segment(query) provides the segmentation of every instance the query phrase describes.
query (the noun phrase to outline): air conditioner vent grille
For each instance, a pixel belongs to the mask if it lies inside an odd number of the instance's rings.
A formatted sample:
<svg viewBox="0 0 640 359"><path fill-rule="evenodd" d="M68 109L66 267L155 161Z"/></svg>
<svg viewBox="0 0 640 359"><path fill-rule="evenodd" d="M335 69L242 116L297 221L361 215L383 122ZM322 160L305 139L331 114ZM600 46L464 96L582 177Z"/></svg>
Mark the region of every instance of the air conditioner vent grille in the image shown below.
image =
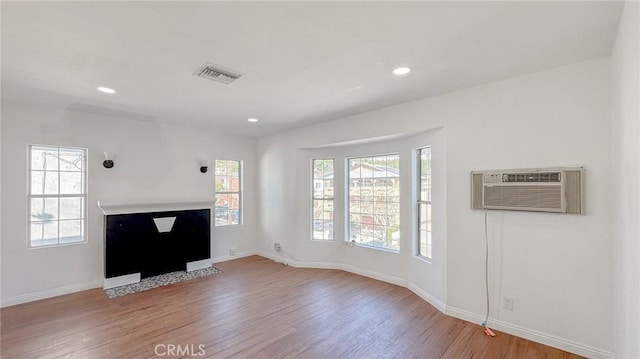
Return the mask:
<svg viewBox="0 0 640 359"><path fill-rule="evenodd" d="M559 185L549 186L551 185L531 185L527 186L486 186L484 193L484 203L485 207L502 208L544 208L548 210L562 210L562 204L561 200L562 192L562 187Z"/></svg>
<svg viewBox="0 0 640 359"><path fill-rule="evenodd" d="M225 68L221 66L209 63L206 63L197 70L194 74L196 76L225 84L230 84L238 79L242 76L239 72Z"/></svg>

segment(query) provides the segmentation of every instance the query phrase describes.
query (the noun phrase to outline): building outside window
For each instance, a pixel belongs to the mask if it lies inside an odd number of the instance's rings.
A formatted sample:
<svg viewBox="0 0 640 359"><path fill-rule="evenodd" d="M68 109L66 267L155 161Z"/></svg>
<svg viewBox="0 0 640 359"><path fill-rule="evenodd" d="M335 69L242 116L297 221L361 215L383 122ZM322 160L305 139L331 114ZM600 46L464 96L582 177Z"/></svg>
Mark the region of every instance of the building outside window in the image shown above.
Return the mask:
<svg viewBox="0 0 640 359"><path fill-rule="evenodd" d="M399 154L348 159L348 181L349 185L348 192L348 212L349 224L348 231L349 239L359 245L396 251L400 249L400 187Z"/></svg>
<svg viewBox="0 0 640 359"><path fill-rule="evenodd" d="M29 196L28 203L30 218L28 247L41 247L86 242L86 206L87 200L86 177L86 149L63 147L30 145L29 150Z"/></svg>
<svg viewBox="0 0 640 359"><path fill-rule="evenodd" d="M228 226L241 224L242 190L241 176L242 166L241 161L237 160L215 160L215 226Z"/></svg>
<svg viewBox="0 0 640 359"><path fill-rule="evenodd" d="M312 193L312 240L334 240L334 159L314 159L312 162L312 180L313 184Z"/></svg>

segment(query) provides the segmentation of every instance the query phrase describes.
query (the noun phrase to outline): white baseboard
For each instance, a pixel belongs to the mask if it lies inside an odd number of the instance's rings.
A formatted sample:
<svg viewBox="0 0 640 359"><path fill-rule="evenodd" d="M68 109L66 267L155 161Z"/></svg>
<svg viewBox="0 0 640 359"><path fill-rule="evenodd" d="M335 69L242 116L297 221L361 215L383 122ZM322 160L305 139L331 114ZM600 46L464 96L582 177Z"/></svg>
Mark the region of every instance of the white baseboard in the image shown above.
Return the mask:
<svg viewBox="0 0 640 359"><path fill-rule="evenodd" d="M448 306L444 303L413 283L403 279L344 264L328 262L309 262L293 260L262 251L249 251L239 253L234 256L227 256L215 257L210 261L217 263L258 254L263 257L295 267L302 268L337 269L386 282L407 288L445 314L466 321L479 324L484 321L484 316L464 310ZM489 318L489 326L496 330L590 358L597 359L610 359L614 357L613 353L552 335L519 326L491 318ZM103 281L99 280L91 282L78 284L1 299L0 307L6 307L67 294L102 287Z"/></svg>
<svg viewBox="0 0 640 359"><path fill-rule="evenodd" d="M273 253L266 252L266 251L259 250L255 253L258 255L265 258L270 259L276 262L294 266L295 267L294 263L297 263L297 261L289 259L285 259L279 255L277 255Z"/></svg>
<svg viewBox="0 0 640 359"><path fill-rule="evenodd" d="M386 282L404 287L407 287L407 281L397 277L387 275L349 265L331 262L314 262L300 261L282 257L274 254L262 251L256 253L261 256L293 267L300 268L332 269L342 270L348 272Z"/></svg>
<svg viewBox="0 0 640 359"><path fill-rule="evenodd" d="M0 299L0 306L2 308L25 303L49 298L96 288L102 288L104 284L104 279L101 280L85 283L76 284L58 288L35 292L17 296ZM218 263L248 256L255 255L255 251L240 252L235 256L222 256L211 259L211 262Z"/></svg>
<svg viewBox="0 0 640 359"><path fill-rule="evenodd" d="M338 267L340 267L338 263L330 262L314 262L298 261L294 261L287 259L287 264L298 268L304 268L327 269L341 269Z"/></svg>
<svg viewBox="0 0 640 359"><path fill-rule="evenodd" d="M445 303L441 301L424 290L411 282L407 282L407 288L427 302L443 313L446 314L447 307Z"/></svg>
<svg viewBox="0 0 640 359"><path fill-rule="evenodd" d="M241 258L249 256L255 255L258 253L255 251L247 251L245 252L240 252L233 256L229 255L221 256L212 258L211 261L213 264Z"/></svg>
<svg viewBox="0 0 640 359"><path fill-rule="evenodd" d="M98 280L90 282L66 286L47 290L31 293L2 299L0 303L0 307L7 307L11 306L44 299L63 295L95 288L102 288L103 280Z"/></svg>
<svg viewBox="0 0 640 359"><path fill-rule="evenodd" d="M328 269L341 269L339 263L327 262L320 262L304 261L300 261L284 257L276 254L263 251L258 251L256 254L262 257L297 268L305 268Z"/></svg>
<svg viewBox="0 0 640 359"><path fill-rule="evenodd" d="M493 329L556 348L592 359L610 359L614 357L613 353L587 345L538 331L522 327L489 317L488 325ZM470 322L480 324L484 321L485 317L481 315L449 306L447 306L445 313L450 316Z"/></svg>
<svg viewBox="0 0 640 359"><path fill-rule="evenodd" d="M212 263L211 257L206 259L186 263L186 272L192 272L194 271L211 267Z"/></svg>
<svg viewBox="0 0 640 359"><path fill-rule="evenodd" d="M446 315L470 322L478 324L484 322L484 316L449 306L413 283L403 279L371 271L348 265L338 263L316 262L303 262L281 257L272 253L262 251L258 251L257 255L282 263L283 262L293 267L308 268L331 269L338 269L401 286L406 287L427 302ZM489 318L489 326L494 329L516 336L583 356L594 359L609 359L613 358L613 353L552 335L497 320L493 318Z"/></svg>
<svg viewBox="0 0 640 359"><path fill-rule="evenodd" d="M342 264L338 268L351 273L352 273L371 278L403 287L407 287L407 280L392 276L375 272L373 271L362 269L354 266Z"/></svg>

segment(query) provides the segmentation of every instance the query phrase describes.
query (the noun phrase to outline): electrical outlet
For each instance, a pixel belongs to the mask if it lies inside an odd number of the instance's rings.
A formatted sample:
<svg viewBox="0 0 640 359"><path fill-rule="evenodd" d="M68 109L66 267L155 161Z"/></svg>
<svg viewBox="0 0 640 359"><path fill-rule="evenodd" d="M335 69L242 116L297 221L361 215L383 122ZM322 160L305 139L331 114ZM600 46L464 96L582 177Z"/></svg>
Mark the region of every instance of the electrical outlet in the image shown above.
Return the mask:
<svg viewBox="0 0 640 359"><path fill-rule="evenodd" d="M235 247L231 247L229 250L229 254L230 256L234 256L238 253L236 253L236 249Z"/></svg>
<svg viewBox="0 0 640 359"><path fill-rule="evenodd" d="M281 247L280 243L276 242L275 244L274 242L274 249L276 252L280 252L281 251Z"/></svg>
<svg viewBox="0 0 640 359"><path fill-rule="evenodd" d="M514 309L514 299L511 297L503 297L503 309L510 311L513 311Z"/></svg>

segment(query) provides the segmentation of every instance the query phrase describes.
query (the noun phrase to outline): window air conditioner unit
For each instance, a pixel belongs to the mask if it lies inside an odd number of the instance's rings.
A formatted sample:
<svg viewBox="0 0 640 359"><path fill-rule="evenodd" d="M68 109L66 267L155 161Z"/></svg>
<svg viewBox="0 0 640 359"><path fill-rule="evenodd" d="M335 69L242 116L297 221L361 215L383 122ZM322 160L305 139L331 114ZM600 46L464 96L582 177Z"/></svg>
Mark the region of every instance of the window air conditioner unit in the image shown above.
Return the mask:
<svg viewBox="0 0 640 359"><path fill-rule="evenodd" d="M583 167L572 167L568 168L543 168L533 169L475 171L471 173L471 209L510 210L584 214L583 186L584 172Z"/></svg>

